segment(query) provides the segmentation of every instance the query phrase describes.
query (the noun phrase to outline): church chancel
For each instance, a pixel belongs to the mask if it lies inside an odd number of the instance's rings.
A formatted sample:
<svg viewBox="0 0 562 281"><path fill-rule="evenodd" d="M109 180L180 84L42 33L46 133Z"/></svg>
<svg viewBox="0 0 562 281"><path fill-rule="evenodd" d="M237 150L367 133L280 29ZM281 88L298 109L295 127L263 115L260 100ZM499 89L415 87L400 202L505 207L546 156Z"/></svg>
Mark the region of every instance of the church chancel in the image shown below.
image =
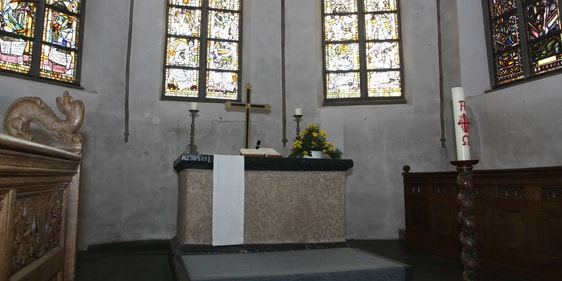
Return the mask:
<svg viewBox="0 0 562 281"><path fill-rule="evenodd" d="M318 243L345 242L345 180L353 164L352 160L279 158L262 158L235 156L242 165L239 176L231 175L225 181L215 169L229 169L219 163L220 156L183 154L173 163L179 179L178 204L177 238L181 244L200 245ZM230 228L224 240L218 236L224 235L215 228L225 227ZM219 192L224 192L226 188L228 200L217 198ZM230 205L231 210L223 210L224 205ZM225 213L231 217L220 218ZM217 183L227 185L221 187Z"/></svg>

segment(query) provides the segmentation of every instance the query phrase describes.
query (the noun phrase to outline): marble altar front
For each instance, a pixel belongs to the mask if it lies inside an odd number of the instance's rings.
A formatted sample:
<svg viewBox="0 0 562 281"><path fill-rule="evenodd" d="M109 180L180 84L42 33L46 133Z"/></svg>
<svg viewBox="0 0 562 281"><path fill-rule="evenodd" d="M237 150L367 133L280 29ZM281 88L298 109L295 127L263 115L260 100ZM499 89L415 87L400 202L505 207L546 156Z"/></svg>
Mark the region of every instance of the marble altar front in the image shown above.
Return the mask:
<svg viewBox="0 0 562 281"><path fill-rule="evenodd" d="M353 164L352 160L273 158L259 158L245 157L244 162L245 191L244 196L244 244L326 243L345 242L345 198L346 178L351 171ZM178 176L178 199L177 238L181 244L200 245L210 245L212 241L213 185L213 155L195 155L183 154L173 163Z"/></svg>

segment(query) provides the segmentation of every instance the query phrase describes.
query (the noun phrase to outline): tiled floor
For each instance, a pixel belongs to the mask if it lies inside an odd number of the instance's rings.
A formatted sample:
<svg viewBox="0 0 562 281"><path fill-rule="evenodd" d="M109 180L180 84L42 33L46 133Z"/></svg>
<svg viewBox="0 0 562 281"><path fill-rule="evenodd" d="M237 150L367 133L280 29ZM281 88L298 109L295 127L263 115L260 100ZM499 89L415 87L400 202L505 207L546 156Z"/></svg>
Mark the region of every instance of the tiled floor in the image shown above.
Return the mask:
<svg viewBox="0 0 562 281"><path fill-rule="evenodd" d="M76 281L174 281L168 261L167 243L160 241L152 243L144 243L140 246L130 244L131 247L123 247L122 243L115 246L109 245L102 247L94 247L87 252L82 252L78 254L77 274ZM419 281L461 281L462 265L457 262L437 257L416 251L409 250L398 240L360 240L349 242L352 247L360 248L413 266L413 281ZM481 280L492 281L521 281L522 279L511 278L504 275L482 269Z"/></svg>

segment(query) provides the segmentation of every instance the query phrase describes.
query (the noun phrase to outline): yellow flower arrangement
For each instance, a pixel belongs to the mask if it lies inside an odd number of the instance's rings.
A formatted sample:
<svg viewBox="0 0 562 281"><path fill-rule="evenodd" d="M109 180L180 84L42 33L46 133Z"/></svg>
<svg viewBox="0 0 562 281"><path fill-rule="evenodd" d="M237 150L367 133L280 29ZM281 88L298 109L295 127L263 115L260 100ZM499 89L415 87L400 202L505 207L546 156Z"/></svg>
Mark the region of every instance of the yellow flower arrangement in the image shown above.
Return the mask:
<svg viewBox="0 0 562 281"><path fill-rule="evenodd" d="M328 136L325 130L320 129L318 125L314 123L310 123L306 128L301 131L295 140L292 147L291 154L288 156L291 157L301 158L304 156L310 156L312 151L320 151L334 159L338 159L341 158L342 152L338 149L337 149L333 143L327 141Z"/></svg>

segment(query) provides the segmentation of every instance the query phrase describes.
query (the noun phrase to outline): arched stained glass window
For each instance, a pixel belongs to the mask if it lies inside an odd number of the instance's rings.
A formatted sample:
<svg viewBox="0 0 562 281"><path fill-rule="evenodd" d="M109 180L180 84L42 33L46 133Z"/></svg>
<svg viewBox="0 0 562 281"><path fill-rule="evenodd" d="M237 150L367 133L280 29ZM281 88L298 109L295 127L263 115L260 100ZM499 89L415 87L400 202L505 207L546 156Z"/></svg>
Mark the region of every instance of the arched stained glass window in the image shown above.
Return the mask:
<svg viewBox="0 0 562 281"><path fill-rule="evenodd" d="M399 13L397 0L322 0L323 31L324 85L325 90L324 105L338 105L380 103L404 103L401 60Z"/></svg>
<svg viewBox="0 0 562 281"><path fill-rule="evenodd" d="M46 81L53 81L79 85L80 64L83 23L82 19L84 14L85 0L50 0L28 1L0 0L0 72L14 74L22 77Z"/></svg>
<svg viewBox="0 0 562 281"><path fill-rule="evenodd" d="M165 60L165 72L163 76L163 90L162 99L178 100L209 101L239 100L240 78L241 16L241 0L168 0L167 13Z"/></svg>
<svg viewBox="0 0 562 281"><path fill-rule="evenodd" d="M492 81L494 86L501 86L560 70L562 69L562 42L559 0L486 0L484 5L488 15L488 35L491 43L490 50Z"/></svg>

